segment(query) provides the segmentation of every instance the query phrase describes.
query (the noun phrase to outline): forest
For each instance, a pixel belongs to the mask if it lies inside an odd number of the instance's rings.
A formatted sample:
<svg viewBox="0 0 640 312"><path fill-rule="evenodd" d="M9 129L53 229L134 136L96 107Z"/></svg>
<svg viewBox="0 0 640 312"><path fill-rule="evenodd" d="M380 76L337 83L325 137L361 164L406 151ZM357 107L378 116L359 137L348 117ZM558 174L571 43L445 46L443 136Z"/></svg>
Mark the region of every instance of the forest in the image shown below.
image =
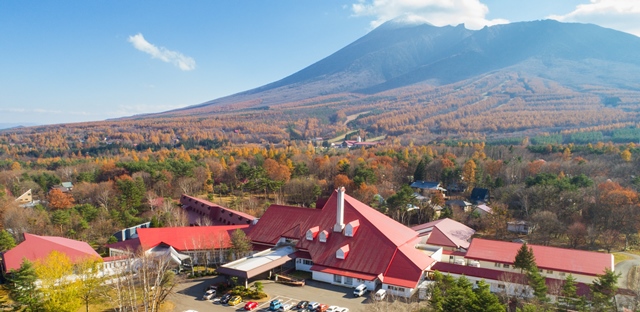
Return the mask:
<svg viewBox="0 0 640 312"><path fill-rule="evenodd" d="M277 144L234 144L228 141L210 141L206 139L188 145L181 143L145 147L121 145L92 153L70 152L64 156L33 155L23 152L24 146L4 144L0 164L0 202L2 226L19 242L24 232L40 235L57 235L87 241L97 248L109 243L112 234L123 228L149 221L155 226L180 226L189 224L176 201L182 193L197 196L259 217L271 203L314 207L317 198L328 196L336 187L345 186L348 194L407 225L422 223L441 217L450 217L471 226L483 235L499 239L512 239L518 236L506 231L505 223L515 219L529 222L535 229L526 239L533 243L585 249L613 251L639 246L640 215L638 193L640 187L639 148L634 144L599 143L591 144L533 144L527 139L516 145L495 145L462 141L426 145L402 144L392 139L377 147L355 149L323 147L308 141L290 141ZM449 199L467 199L473 187L490 189L490 206L495 213L485 217L444 205ZM409 185L416 180L439 181L448 192L420 201L415 198ZM36 201L34 207L23 208L14 200L29 189ZM64 193L59 186L64 182L72 182L73 189ZM444 207L440 216L436 216L437 207ZM406 209L410 204L420 209Z"/></svg>

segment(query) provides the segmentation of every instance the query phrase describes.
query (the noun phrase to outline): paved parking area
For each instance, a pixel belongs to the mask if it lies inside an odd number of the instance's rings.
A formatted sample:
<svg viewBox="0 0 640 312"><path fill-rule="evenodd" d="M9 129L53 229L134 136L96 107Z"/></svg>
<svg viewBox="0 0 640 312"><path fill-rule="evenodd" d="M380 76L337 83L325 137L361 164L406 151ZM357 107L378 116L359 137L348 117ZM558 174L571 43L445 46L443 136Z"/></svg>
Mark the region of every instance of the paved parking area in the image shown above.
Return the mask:
<svg viewBox="0 0 640 312"><path fill-rule="evenodd" d="M290 286L276 283L272 281L267 280L261 281L264 286L264 290L269 296L269 300L260 301L257 311L263 312L268 310L270 300L275 299L279 299L284 302L294 305L303 300L314 301L325 304L329 306L337 306L349 308L351 312L365 311L369 301L368 297L354 297L352 293L352 288L336 286L311 280L307 280L307 285L302 287ZM243 310L246 300L233 307L216 303L215 300L201 300L206 288L211 284L221 281L219 278L209 278L192 281L189 281L178 285L176 294L171 295L169 299L175 304L174 312L182 312L188 310L195 310L199 312L208 311L230 312L234 311L238 312Z"/></svg>

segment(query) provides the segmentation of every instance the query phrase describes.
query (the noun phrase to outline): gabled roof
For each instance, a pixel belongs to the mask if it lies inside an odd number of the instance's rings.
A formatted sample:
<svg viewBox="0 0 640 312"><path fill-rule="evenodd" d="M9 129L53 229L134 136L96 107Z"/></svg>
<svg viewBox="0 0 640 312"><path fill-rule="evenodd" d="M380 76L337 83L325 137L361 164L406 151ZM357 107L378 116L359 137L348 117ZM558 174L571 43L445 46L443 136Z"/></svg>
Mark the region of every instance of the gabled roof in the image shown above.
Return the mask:
<svg viewBox="0 0 640 312"><path fill-rule="evenodd" d="M229 225L225 226L180 227L154 228L138 228L138 238L143 249L147 250L163 243L179 251L200 250L225 249L230 247L230 238L232 233L237 229L243 229L248 228L248 225Z"/></svg>
<svg viewBox="0 0 640 312"><path fill-rule="evenodd" d="M489 190L484 188L473 188L470 196L470 200L473 201L485 201L487 198L489 194Z"/></svg>
<svg viewBox="0 0 640 312"><path fill-rule="evenodd" d="M414 181L410 186L410 187L415 188L431 190L443 190L440 186L440 182L426 181Z"/></svg>
<svg viewBox="0 0 640 312"><path fill-rule="evenodd" d="M318 209L273 205L268 208L258 223L249 230L248 235L254 243L275 245L282 236L291 237L294 228L304 229L298 234L296 248L308 251L315 265L333 270L344 271L372 276L383 274L405 281L415 287L421 276L423 270L430 266L434 260L425 256L411 245L402 246L416 241L417 236L416 232L372 208L345 194L344 199L344 224L358 219L360 224L355 237L348 237L341 233L335 233L331 230L336 222L337 200L337 192L334 192L322 209ZM328 230L329 236L325 244L317 240L311 241L304 239L306 230L317 225L321 231ZM336 259L335 251L347 244L349 245L349 256L344 260Z"/></svg>
<svg viewBox="0 0 640 312"><path fill-rule="evenodd" d="M100 258L99 255L88 243L61 237L47 236L40 236L32 234L24 233L25 240L17 246L3 254L5 269L7 272L13 269L18 269L25 258L33 262L44 259L53 251L57 251L66 255L74 262L80 261L87 258Z"/></svg>
<svg viewBox="0 0 640 312"><path fill-rule="evenodd" d="M488 206L484 204L480 204L482 205L478 205L476 208L486 212L489 213L493 213L491 208Z"/></svg>
<svg viewBox="0 0 640 312"><path fill-rule="evenodd" d="M428 244L439 246L458 248L463 248L465 249L469 247L469 241L476 231L463 224L449 218L445 218L416 226L412 227L414 231L418 232L420 236L430 235L426 242Z"/></svg>
<svg viewBox="0 0 640 312"><path fill-rule="evenodd" d="M614 271L613 256L612 254L560 248L528 244L532 249L534 254L537 266L541 269L567 272L571 273L595 276L604 273L606 268ZM510 264L514 262L517 253L522 244L518 243L488 240L476 238L472 240L466 255L467 259L487 261Z"/></svg>

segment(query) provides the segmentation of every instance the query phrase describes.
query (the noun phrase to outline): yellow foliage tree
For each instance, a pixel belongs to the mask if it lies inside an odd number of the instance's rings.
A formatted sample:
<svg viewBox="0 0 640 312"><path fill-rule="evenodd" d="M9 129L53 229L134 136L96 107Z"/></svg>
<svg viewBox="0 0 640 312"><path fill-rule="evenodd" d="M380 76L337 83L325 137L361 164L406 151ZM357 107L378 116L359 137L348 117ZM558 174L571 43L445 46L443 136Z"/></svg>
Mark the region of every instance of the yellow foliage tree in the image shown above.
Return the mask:
<svg viewBox="0 0 640 312"><path fill-rule="evenodd" d="M628 162L632 161L631 160L632 155L630 151L627 149L620 153L621 158L625 161Z"/></svg>
<svg viewBox="0 0 640 312"><path fill-rule="evenodd" d="M464 181L466 181L467 185L468 188L472 188L475 183L476 167L476 163L472 159L468 159L463 166L462 171L462 176Z"/></svg>
<svg viewBox="0 0 640 312"><path fill-rule="evenodd" d="M70 258L61 252L53 251L44 259L37 261L35 265L36 274L41 283L40 291L43 295L43 306L46 311L75 312L80 308L82 303L79 297L79 293L80 281L68 278L74 273L74 266Z"/></svg>

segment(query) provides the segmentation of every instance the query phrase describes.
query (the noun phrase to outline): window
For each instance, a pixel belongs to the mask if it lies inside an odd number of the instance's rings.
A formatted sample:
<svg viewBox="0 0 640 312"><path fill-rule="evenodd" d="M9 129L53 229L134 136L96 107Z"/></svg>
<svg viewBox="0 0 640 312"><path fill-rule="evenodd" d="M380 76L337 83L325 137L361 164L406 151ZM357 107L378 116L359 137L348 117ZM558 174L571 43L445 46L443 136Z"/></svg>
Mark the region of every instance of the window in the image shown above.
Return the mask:
<svg viewBox="0 0 640 312"><path fill-rule="evenodd" d="M349 277L345 277L344 280L344 284L347 285L353 285L353 278Z"/></svg>
<svg viewBox="0 0 640 312"><path fill-rule="evenodd" d="M311 265L309 266L313 265L313 262L311 260L303 259L301 260L302 264L307 265Z"/></svg>
<svg viewBox="0 0 640 312"><path fill-rule="evenodd" d="M504 269L505 268L509 268L511 266L508 264L503 264Z"/></svg>
<svg viewBox="0 0 640 312"><path fill-rule="evenodd" d="M567 274L564 272L560 272L559 274L560 276L564 276Z"/></svg>
<svg viewBox="0 0 640 312"><path fill-rule="evenodd" d="M399 292L404 292L405 290L404 288L400 287L393 286L389 285L388 288L390 290L396 291Z"/></svg>
<svg viewBox="0 0 640 312"><path fill-rule="evenodd" d="M341 283L342 281L342 276L338 275L334 275L334 282L337 283Z"/></svg>
<svg viewBox="0 0 640 312"><path fill-rule="evenodd" d="M551 270L547 270L546 273L549 274L553 274L553 271Z"/></svg>
<svg viewBox="0 0 640 312"><path fill-rule="evenodd" d="M501 265L501 264L496 262L494 265L496 267L500 267Z"/></svg>

